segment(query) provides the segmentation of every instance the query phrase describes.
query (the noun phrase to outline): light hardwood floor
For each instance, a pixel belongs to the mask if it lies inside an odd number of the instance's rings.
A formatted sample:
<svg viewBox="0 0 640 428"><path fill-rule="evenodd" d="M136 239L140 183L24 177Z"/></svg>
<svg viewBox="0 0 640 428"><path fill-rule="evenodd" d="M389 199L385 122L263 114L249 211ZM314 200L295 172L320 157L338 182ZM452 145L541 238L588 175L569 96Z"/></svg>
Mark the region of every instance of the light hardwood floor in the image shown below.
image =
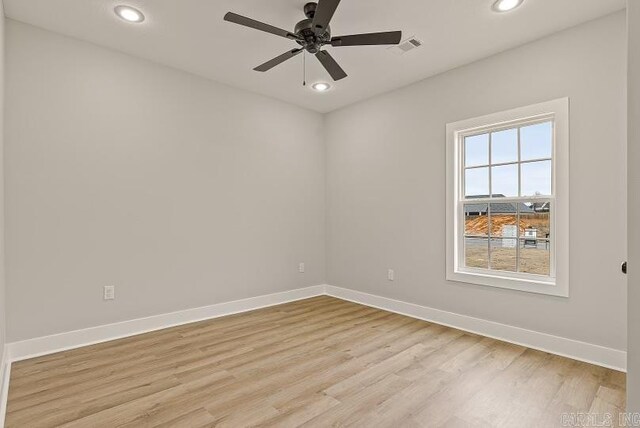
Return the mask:
<svg viewBox="0 0 640 428"><path fill-rule="evenodd" d="M154 332L16 363L12 367L6 427L147 427L270 426L455 427L560 427L562 412L609 412L617 415L625 405L625 374L329 297L316 298Z"/></svg>

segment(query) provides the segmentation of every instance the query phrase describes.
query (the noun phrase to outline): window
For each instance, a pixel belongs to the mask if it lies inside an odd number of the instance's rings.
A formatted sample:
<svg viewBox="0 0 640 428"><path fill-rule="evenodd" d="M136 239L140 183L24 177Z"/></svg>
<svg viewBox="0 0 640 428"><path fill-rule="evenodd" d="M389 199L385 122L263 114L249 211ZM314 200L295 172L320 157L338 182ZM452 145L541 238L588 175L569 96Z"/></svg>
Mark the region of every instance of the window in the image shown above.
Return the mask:
<svg viewBox="0 0 640 428"><path fill-rule="evenodd" d="M569 149L568 98L544 103L454 123L447 126L447 279L455 281L568 297L568 159Z"/></svg>

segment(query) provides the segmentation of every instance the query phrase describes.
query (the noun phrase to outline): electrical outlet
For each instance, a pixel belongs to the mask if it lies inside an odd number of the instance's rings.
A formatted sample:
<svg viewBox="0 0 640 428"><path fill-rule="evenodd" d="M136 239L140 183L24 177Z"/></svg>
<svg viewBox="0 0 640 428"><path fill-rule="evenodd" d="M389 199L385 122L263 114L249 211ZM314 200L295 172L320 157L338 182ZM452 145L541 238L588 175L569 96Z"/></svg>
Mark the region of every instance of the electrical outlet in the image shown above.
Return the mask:
<svg viewBox="0 0 640 428"><path fill-rule="evenodd" d="M305 271L305 264L306 263L302 262L300 263L299 264L299 265L298 269L299 273L304 273Z"/></svg>
<svg viewBox="0 0 640 428"><path fill-rule="evenodd" d="M394 281L395 277L395 273L393 269L388 269L388 280L390 281Z"/></svg>
<svg viewBox="0 0 640 428"><path fill-rule="evenodd" d="M115 298L115 286L104 286L103 293L103 299L106 300L114 300Z"/></svg>

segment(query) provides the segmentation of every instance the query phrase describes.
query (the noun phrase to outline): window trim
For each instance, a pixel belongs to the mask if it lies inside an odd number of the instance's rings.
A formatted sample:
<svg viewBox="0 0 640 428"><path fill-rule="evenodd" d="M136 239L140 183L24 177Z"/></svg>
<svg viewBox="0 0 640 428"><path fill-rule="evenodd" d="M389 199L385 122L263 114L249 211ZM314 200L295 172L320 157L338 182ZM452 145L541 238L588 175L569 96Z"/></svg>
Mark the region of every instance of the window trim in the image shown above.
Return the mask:
<svg viewBox="0 0 640 428"><path fill-rule="evenodd" d="M446 129L447 138L446 217L447 240L446 251L446 280L516 290L534 293L565 297L569 297L569 97L550 101L447 124ZM516 272L503 272L464 267L458 263L463 259L464 219L463 206L460 202L463 182L462 175L464 171L462 141L465 136L515 127L546 120L553 120L554 136L552 158L552 196L526 197L532 200L538 199L551 202L553 208L550 217L550 227L552 235L550 250L551 254L550 277ZM510 198L500 198L501 202Z"/></svg>

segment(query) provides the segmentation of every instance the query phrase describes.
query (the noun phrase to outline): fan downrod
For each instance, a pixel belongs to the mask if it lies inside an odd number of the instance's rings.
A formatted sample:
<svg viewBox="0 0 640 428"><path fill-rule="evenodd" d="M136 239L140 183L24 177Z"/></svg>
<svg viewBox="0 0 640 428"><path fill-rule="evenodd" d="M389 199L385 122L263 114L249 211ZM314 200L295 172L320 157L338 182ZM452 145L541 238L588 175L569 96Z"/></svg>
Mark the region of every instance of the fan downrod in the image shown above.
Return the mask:
<svg viewBox="0 0 640 428"><path fill-rule="evenodd" d="M317 8L317 3L313 2L309 2L304 5L304 13L307 18L312 19L314 18L315 12Z"/></svg>

